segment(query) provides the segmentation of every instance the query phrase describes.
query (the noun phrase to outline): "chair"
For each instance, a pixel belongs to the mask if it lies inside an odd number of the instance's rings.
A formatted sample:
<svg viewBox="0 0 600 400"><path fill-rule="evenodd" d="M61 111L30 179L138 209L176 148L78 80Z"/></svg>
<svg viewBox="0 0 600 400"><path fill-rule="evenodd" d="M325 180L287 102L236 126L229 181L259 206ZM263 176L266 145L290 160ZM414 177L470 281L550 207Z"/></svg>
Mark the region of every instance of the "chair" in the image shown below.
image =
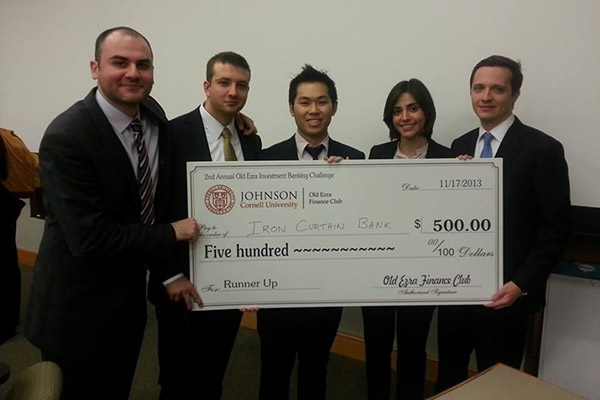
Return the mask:
<svg viewBox="0 0 600 400"><path fill-rule="evenodd" d="M61 395L62 387L62 373L59 366L52 362L47 361L37 363L26 369L12 384L7 394L6 400L59 400Z"/></svg>

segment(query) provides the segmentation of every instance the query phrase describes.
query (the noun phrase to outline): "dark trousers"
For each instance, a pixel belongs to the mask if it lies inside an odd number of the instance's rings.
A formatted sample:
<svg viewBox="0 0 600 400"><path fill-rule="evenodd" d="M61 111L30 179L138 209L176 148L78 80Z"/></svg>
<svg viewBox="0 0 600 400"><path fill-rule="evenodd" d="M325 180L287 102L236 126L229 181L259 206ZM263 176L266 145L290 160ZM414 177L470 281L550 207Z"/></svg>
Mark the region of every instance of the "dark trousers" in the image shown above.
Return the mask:
<svg viewBox="0 0 600 400"><path fill-rule="evenodd" d="M363 307L364 336L366 348L366 368L368 400L390 400L391 356L395 333L397 342L397 356L396 370L397 382L396 399L423 399L426 362L426 345L431 321L435 306L408 306L404 307Z"/></svg>
<svg viewBox="0 0 600 400"><path fill-rule="evenodd" d="M188 311L182 302L177 304L162 302L156 305L156 312L158 323L158 347L160 370L159 382L161 386L160 400L173 399L198 398L205 400L220 399L222 392L222 383L243 313L237 310L201 311Z"/></svg>
<svg viewBox="0 0 600 400"><path fill-rule="evenodd" d="M100 359L96 360L82 359L77 357L60 355L42 350L42 361L52 361L60 366L63 376L63 386L61 400L78 400L82 399L99 400L104 399L124 400L128 399L137 363L145 326L145 320L137 324L130 323L123 328L122 336L118 340L115 347Z"/></svg>
<svg viewBox="0 0 600 400"><path fill-rule="evenodd" d="M0 323L0 344L15 334L15 330L19 323L20 311L20 298L21 278L18 260L16 242L16 222L24 203L0 185Z"/></svg>
<svg viewBox="0 0 600 400"><path fill-rule="evenodd" d="M513 306L502 310L490 310L480 306L440 306L438 310L438 349L439 359L436 391L441 392L467 379L468 375L468 368L471 352L475 349L478 371L482 371L500 362L515 368L520 368L523 359L529 313Z"/></svg>
<svg viewBox="0 0 600 400"><path fill-rule="evenodd" d="M326 399L326 385L327 367L331 347L335 338L343 310L337 307L330 308L265 309L258 311L257 320L258 324L257 328L261 343L261 373L259 399L264 400L284 400L289 398L290 376L297 357L298 361L297 380L298 400L315 400Z"/></svg>

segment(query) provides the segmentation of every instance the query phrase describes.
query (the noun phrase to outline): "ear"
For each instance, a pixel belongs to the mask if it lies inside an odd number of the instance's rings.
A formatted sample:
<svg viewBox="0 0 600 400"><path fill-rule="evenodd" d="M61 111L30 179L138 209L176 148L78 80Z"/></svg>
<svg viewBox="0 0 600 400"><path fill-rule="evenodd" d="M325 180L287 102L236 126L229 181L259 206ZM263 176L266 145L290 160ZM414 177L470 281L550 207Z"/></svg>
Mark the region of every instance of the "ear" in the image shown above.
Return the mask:
<svg viewBox="0 0 600 400"><path fill-rule="evenodd" d="M332 108L333 112L332 110L332 116L334 116L337 111L338 102L337 104L337 102L333 104Z"/></svg>
<svg viewBox="0 0 600 400"><path fill-rule="evenodd" d="M290 113L293 118L294 116L293 104L290 104L289 107Z"/></svg>
<svg viewBox="0 0 600 400"><path fill-rule="evenodd" d="M518 91L512 95L513 109L516 102L520 95L520 91Z"/></svg>
<svg viewBox="0 0 600 400"><path fill-rule="evenodd" d="M210 97L210 82L208 81L204 81L203 86L206 97Z"/></svg>
<svg viewBox="0 0 600 400"><path fill-rule="evenodd" d="M97 61L93 60L91 60L90 63L90 67L91 75L92 79L96 80L98 79L98 75L99 65Z"/></svg>

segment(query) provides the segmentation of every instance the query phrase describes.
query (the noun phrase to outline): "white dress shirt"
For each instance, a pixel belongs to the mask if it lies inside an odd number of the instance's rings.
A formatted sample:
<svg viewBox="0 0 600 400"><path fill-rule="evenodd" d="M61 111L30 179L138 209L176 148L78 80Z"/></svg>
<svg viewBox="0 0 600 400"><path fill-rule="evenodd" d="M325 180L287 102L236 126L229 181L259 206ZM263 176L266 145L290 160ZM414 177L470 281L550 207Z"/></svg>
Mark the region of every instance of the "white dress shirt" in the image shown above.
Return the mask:
<svg viewBox="0 0 600 400"><path fill-rule="evenodd" d="M298 157L299 160L306 160L313 161L313 157L305 150L307 146L313 146L307 141L297 132L295 134L295 138ZM329 151L329 136L327 135L323 140L323 141L315 146L316 147L322 144L325 146L325 149L319 154L318 159L323 160L327 155Z"/></svg>
<svg viewBox="0 0 600 400"><path fill-rule="evenodd" d="M201 115L210 152L212 161L225 161L224 149L222 133L223 129L227 127L231 133L230 142L234 149L238 161L243 161L244 159L242 148L235 124L235 120L233 120L226 126L224 126L211 115L206 110L203 105L200 105L199 110Z"/></svg>
<svg viewBox="0 0 600 400"><path fill-rule="evenodd" d="M492 154L495 156L498 149L509 128L511 127L515 120L515 116L511 112L511 115L504 121L489 131L485 130L481 125L479 128L479 135L477 140L474 154L474 158L479 159L484 146L484 141L483 136L485 132L490 132L493 137L491 144L492 150Z"/></svg>
<svg viewBox="0 0 600 400"><path fill-rule="evenodd" d="M96 100L112 127L117 137L122 144L130 160L135 176L138 177L138 151L135 142L134 133L130 126L133 118L123 113L108 102L103 96L99 89L96 92ZM139 110L135 118L138 118L142 124L143 138L146 148L150 164L153 189L154 194L156 191L158 174L159 156L158 141L159 133L159 129L158 125L140 115Z"/></svg>
<svg viewBox="0 0 600 400"><path fill-rule="evenodd" d="M225 127L211 115L201 104L199 110L203 123L206 137L212 161L225 161L224 149L222 132ZM235 124L235 118L226 126L231 133L230 142L234 149L238 161L243 161L244 159L242 148ZM181 273L180 273L162 282L165 286L179 278L185 276Z"/></svg>

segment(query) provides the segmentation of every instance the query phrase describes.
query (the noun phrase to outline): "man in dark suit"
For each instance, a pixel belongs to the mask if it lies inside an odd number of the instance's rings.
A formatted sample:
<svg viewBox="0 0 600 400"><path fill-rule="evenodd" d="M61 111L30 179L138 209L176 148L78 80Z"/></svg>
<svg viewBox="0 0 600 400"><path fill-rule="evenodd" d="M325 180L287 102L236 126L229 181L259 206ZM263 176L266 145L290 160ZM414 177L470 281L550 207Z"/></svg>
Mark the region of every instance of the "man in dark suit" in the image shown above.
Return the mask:
<svg viewBox="0 0 600 400"><path fill-rule="evenodd" d="M99 84L86 97L58 116L47 128L40 146L41 176L47 217L31 288L26 327L26 337L41 350L43 359L56 362L63 371L63 399L128 399L146 320L146 268L158 270L173 259L176 241L195 240L199 229L193 218L165 224L165 213L170 204L172 155L171 140L166 131L166 118L159 104L149 96L153 83L153 57L149 42L132 28L118 27L102 32L96 40L95 59L90 62L91 75Z"/></svg>
<svg viewBox="0 0 600 400"><path fill-rule="evenodd" d="M261 342L261 364L260 399L283 400L289 398L290 375L297 355L298 359L298 399L307 399L314 400L325 399L327 366L330 350L336 335L342 312L340 306L319 308L263 309L258 311L257 326ZM337 108L337 92L333 80L325 73L306 65L300 74L291 81L289 91L289 108L297 126L297 132L290 138L263 151L261 156L262 160L321 160L326 159L330 162L341 158L365 159L364 153L329 138L328 127Z"/></svg>
<svg viewBox="0 0 600 400"><path fill-rule="evenodd" d="M192 301L201 304L201 299L189 279L189 249L186 243L179 247L179 259L172 271L168 275L151 274L150 285L150 298L155 303L159 330L159 348L161 399L180 399L196 396L206 399L220 399L222 391L222 382L243 312L236 310L202 311L192 312ZM261 141L258 135L239 135L234 119L246 103L249 90L250 68L247 62L241 55L231 52L222 52L208 60L205 87L206 101L192 111L173 120L169 124L174 134L176 163L174 218L184 218L188 213L187 206L186 161L212 161L257 160L260 154Z"/></svg>
<svg viewBox="0 0 600 400"><path fill-rule="evenodd" d="M437 390L441 391L466 379L470 354L475 348L478 370L484 370L498 361L519 369L523 358L528 319L530 315L544 306L545 286L548 275L564 249L569 228L570 201L568 171L562 146L558 141L538 130L524 124L511 113L519 95L523 77L520 64L504 56L492 56L479 62L474 68L470 78L472 106L480 121L480 127L463 135L453 142L452 149L461 154L477 158L498 157L503 159L504 195L504 285L485 306L452 306L440 307L438 328L439 364Z"/></svg>

